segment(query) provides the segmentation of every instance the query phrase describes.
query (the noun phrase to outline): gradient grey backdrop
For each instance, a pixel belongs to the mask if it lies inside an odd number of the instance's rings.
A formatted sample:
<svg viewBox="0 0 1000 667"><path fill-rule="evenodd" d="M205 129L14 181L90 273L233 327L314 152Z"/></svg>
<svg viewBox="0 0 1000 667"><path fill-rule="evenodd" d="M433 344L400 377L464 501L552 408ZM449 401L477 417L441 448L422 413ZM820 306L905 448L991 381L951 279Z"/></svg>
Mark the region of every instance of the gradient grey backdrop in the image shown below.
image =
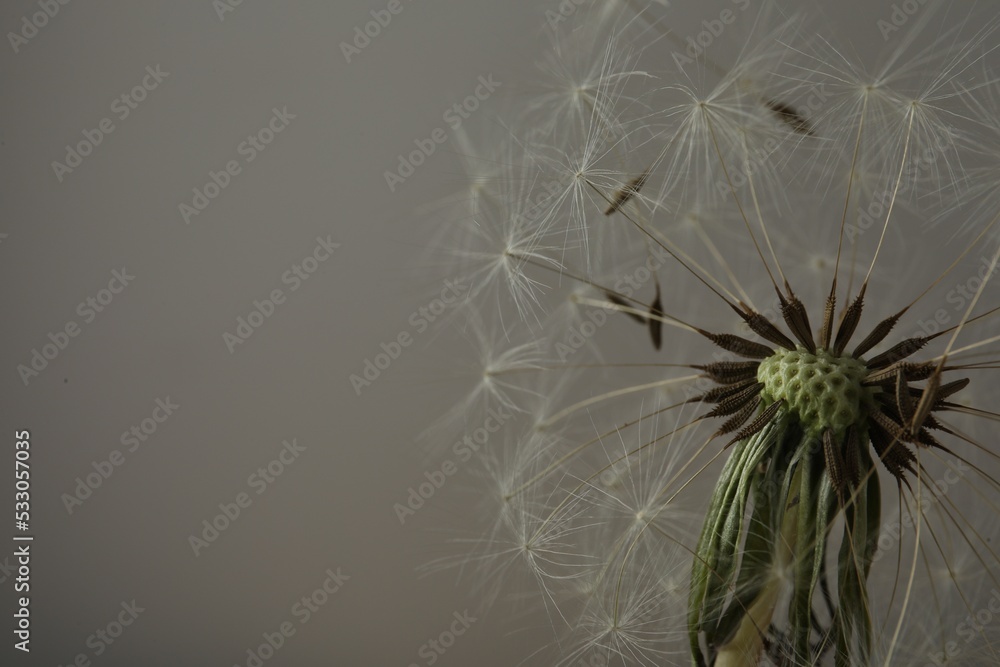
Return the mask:
<svg viewBox="0 0 1000 667"><path fill-rule="evenodd" d="M392 194L382 175L442 122L442 111L474 90L478 76L492 73L516 97L542 47L543 10L531 2L478 3L455 0L412 2L349 64L339 46L389 2L245 0L221 19L211 1L91 3L70 1L15 53L7 37L0 48L4 111L0 134L3 215L0 224L3 428L0 432L0 564L11 557L14 429L32 430L32 654L12 651L13 578L0 569L4 665L66 665L82 652L96 665L246 665L246 651L291 617L292 604L322 584L328 567L351 577L305 625L265 665L424 665L419 646L449 627L453 614L478 605L452 575L421 578L415 568L450 551L441 543L464 527L456 488L446 487L402 527L392 509L433 465L414 437L450 406L462 388L434 375L453 366L448 353L469 349L425 333L359 398L347 378L408 326L408 315L436 295L447 272L421 268L432 226L413 211L460 186L460 163L453 144L443 146ZM514 665L529 657L545 628L522 630L501 606L477 621L438 662L443 665ZM848 25L859 52L876 52L885 46L875 23L892 4L856 1L827 9ZM275 288L283 288L288 300L232 355L221 337ZM196 558L187 538L244 490L253 504ZM243 171L188 225L177 207L235 158ZM82 330L26 387L16 370L72 319ZM107 116L115 130L60 183L51 165ZM328 236L341 246L300 289L290 293L280 276ZM126 460L70 515L61 498L117 448ZM245 163L236 146L267 123L275 106L296 117L252 163ZM133 599L144 611L105 652L96 658L86 639ZM136 452L126 452L119 437L153 413L156 400L168 398L180 406ZM106 286L113 270L124 267L136 277L90 324L76 306ZM246 478L277 456L285 439L307 448L260 496ZM140 83L148 65L170 73L124 121L110 108L113 99ZM664 10L681 36L719 12L693 0ZM34 1L12 0L0 8L0 27L6 36L40 8ZM492 117L504 108L497 98L477 112Z"/></svg>

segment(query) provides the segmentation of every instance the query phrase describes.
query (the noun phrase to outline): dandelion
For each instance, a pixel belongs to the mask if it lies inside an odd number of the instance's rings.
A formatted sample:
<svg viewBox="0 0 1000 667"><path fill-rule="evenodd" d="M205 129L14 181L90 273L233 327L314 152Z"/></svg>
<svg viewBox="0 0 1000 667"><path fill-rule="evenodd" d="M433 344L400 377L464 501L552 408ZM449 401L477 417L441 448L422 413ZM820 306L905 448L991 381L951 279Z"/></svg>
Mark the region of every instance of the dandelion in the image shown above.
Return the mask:
<svg viewBox="0 0 1000 667"><path fill-rule="evenodd" d="M995 448L1000 390L1000 221L994 164L1000 82L990 75L998 21L932 8L879 64L856 61L833 37L810 30L808 16L789 17L773 2L745 12L723 37L740 48L734 65L681 55L688 42L667 25L661 4L586 2L552 30L550 51L538 60L544 86L525 88L494 151L464 137L473 188L434 209L454 250L449 268L471 287L461 313L480 358L460 404L434 433L475 423L492 406L518 413L476 456L477 515L491 518L484 535L439 563L476 572L484 605L500 603L507 591L520 606L522 623L534 613L553 633L550 644L525 648L525 663L552 665L689 665L708 667L1000 664L1000 569L1000 452ZM944 27L927 41L918 39L935 22Z"/></svg>

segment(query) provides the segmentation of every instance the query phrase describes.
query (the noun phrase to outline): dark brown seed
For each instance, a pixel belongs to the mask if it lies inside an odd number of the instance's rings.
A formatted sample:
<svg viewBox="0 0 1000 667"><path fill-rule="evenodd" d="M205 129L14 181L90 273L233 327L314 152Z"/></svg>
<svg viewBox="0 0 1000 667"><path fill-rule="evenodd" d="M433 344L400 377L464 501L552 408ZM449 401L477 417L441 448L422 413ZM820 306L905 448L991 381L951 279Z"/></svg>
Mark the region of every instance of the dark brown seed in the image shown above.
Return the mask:
<svg viewBox="0 0 1000 667"><path fill-rule="evenodd" d="M925 428L921 428L918 433L916 438L918 443L926 447L931 447L953 455L953 452L939 441Z"/></svg>
<svg viewBox="0 0 1000 667"><path fill-rule="evenodd" d="M906 378L908 382L914 382L924 380L932 375L936 367L930 363L901 363L877 371L869 374L864 381L864 386L870 386L887 384L894 385L896 375L901 372Z"/></svg>
<svg viewBox="0 0 1000 667"><path fill-rule="evenodd" d="M761 399L759 397L748 403L737 413L723 424L716 433L716 436L729 433L740 427L751 417L753 413L761 403ZM741 439L737 436L736 440Z"/></svg>
<svg viewBox="0 0 1000 667"><path fill-rule="evenodd" d="M947 383L940 386L935 396L935 402L945 401L944 400L965 388L970 382L970 378L964 378Z"/></svg>
<svg viewBox="0 0 1000 667"><path fill-rule="evenodd" d="M928 340L926 337L916 337L901 341L888 350L874 357L865 364L870 368L875 369L891 365L908 357L915 353L924 347Z"/></svg>
<svg viewBox="0 0 1000 667"><path fill-rule="evenodd" d="M742 381L748 378L755 378L759 367L759 362L755 361L745 361L743 362L718 362L702 366L692 366L698 370L703 370L708 377L719 384L729 384Z"/></svg>
<svg viewBox="0 0 1000 667"><path fill-rule="evenodd" d="M912 419L914 412L913 398L909 390L910 388L907 384L905 378L902 374L897 374L896 387L896 404L903 423L908 423Z"/></svg>
<svg viewBox="0 0 1000 667"><path fill-rule="evenodd" d="M842 507L844 504L845 478L845 465L843 453L838 445L840 443L834 443L833 438L832 431L828 429L823 434L824 456L826 468L832 485L837 494L839 503ZM854 453L849 453L850 457Z"/></svg>
<svg viewBox="0 0 1000 667"><path fill-rule="evenodd" d="M729 334L715 334L698 329L699 333L706 337L718 346L726 350L743 357L755 359L764 359L774 354L773 350L765 345L751 341L735 335Z"/></svg>
<svg viewBox="0 0 1000 667"><path fill-rule="evenodd" d="M754 332L766 340L788 350L794 350L796 346L793 341L784 334L772 323L765 317L759 313L754 311L743 311L736 309L737 312L750 328Z"/></svg>
<svg viewBox="0 0 1000 667"><path fill-rule="evenodd" d="M882 398L879 404L879 408L885 417L886 417L894 423L901 429L902 427L902 421L895 403L891 401L893 394L890 388Z"/></svg>
<svg viewBox="0 0 1000 667"><path fill-rule="evenodd" d="M883 405L869 413L871 420L889 434L893 438L900 441L905 441L904 430L902 426L885 413L888 406Z"/></svg>
<svg viewBox="0 0 1000 667"><path fill-rule="evenodd" d="M945 432L950 434L953 432L951 430L943 426L936 418L929 414L924 421L924 428L931 430L937 430Z"/></svg>
<svg viewBox="0 0 1000 667"><path fill-rule="evenodd" d="M905 363L899 364L907 378L908 382L912 382L925 380L932 376L936 370L936 366L930 362L922 362L920 363Z"/></svg>
<svg viewBox="0 0 1000 667"><path fill-rule="evenodd" d="M766 101L766 105L780 121L784 123L797 133L809 136L816 136L809 120L789 104L777 100L771 99Z"/></svg>
<svg viewBox="0 0 1000 667"><path fill-rule="evenodd" d="M624 299L610 292L605 292L606 299L615 305L626 308L634 308L634 306ZM647 318L637 313L626 311L621 311L631 318L643 324L646 324Z"/></svg>
<svg viewBox="0 0 1000 667"><path fill-rule="evenodd" d="M609 206L605 211L605 215L609 216L620 210L633 196L637 195L645 183L649 176L649 168L641 174L633 179L627 184L617 190L612 198Z"/></svg>
<svg viewBox="0 0 1000 667"><path fill-rule="evenodd" d="M750 437L758 432L771 421L783 405L783 401L776 401L769 406L756 418L748 425L739 431L734 438L729 444Z"/></svg>
<svg viewBox="0 0 1000 667"><path fill-rule="evenodd" d="M836 296L834 291L831 291L827 298L824 310L824 316L820 334L820 348L829 349L832 335L833 320L836 308Z"/></svg>
<svg viewBox="0 0 1000 667"><path fill-rule="evenodd" d="M648 319L649 323L649 330L655 350L660 350L662 343L662 329L663 321L658 318L663 318L662 303L659 283L657 281L656 288L655 297L649 311L650 315Z"/></svg>
<svg viewBox="0 0 1000 667"><path fill-rule="evenodd" d="M877 325L867 337L857 346L852 354L853 358L859 358L881 342L890 332L905 311L905 310L885 319Z"/></svg>
<svg viewBox="0 0 1000 667"><path fill-rule="evenodd" d="M835 342L834 348L837 355L841 355L855 332L860 320L864 306L864 299L866 287L863 285L861 291L845 312L842 320L839 326Z"/></svg>
<svg viewBox="0 0 1000 667"><path fill-rule="evenodd" d="M909 484L905 479L905 472L914 473L913 463L915 459L909 449L880 427L873 425L869 432L873 448L885 467L896 479L905 483L909 488Z"/></svg>
<svg viewBox="0 0 1000 667"><path fill-rule="evenodd" d="M746 405L747 402L759 397L760 391L763 386L763 383L754 383L720 402L706 417L712 417L727 416L736 412Z"/></svg>
<svg viewBox="0 0 1000 667"><path fill-rule="evenodd" d="M815 353L816 348L807 313L805 308L801 301L794 295L790 295L789 299L782 302L781 307L783 318L793 334L810 353Z"/></svg>
<svg viewBox="0 0 1000 667"><path fill-rule="evenodd" d="M711 404L717 403L746 389L747 387L758 384L755 378L751 378L735 384L726 385L714 388L697 397L689 400L688 402L703 402Z"/></svg>

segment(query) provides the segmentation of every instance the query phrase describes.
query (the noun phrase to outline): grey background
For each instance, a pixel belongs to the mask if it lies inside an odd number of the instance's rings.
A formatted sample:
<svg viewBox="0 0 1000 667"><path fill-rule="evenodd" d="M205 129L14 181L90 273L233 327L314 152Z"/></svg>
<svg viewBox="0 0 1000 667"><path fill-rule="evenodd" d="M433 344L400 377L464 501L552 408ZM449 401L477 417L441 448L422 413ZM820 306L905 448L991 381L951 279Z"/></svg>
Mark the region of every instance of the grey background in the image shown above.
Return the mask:
<svg viewBox="0 0 1000 667"><path fill-rule="evenodd" d="M386 2L243 2L221 20L210 2L68 3L15 54L6 39L0 49L4 111L0 134L3 204L0 247L3 424L0 466L0 512L8 516L14 428L32 430L33 653L15 655L5 630L2 651L14 664L63 665L85 652L96 665L233 665L285 619L296 600L322 584L326 568L340 569L351 579L266 665L423 665L418 649L449 626L453 612L475 608L477 602L452 574L420 577L417 568L450 552L444 539L460 534L469 514L454 485L443 488L419 514L401 526L392 508L437 465L415 438L462 395L462 383L448 381L460 335L425 333L359 398L347 378L407 326L408 315L437 295L447 274L426 261L432 228L419 208L452 192L462 180L455 146L446 143L394 193L388 192L382 173L438 126L444 109L474 90L479 75L494 74L514 102L542 48L543 10L534 3L403 2L403 11L348 65L339 47ZM522 628L503 605L477 621L438 664L518 664L550 637L545 628ZM327 235L342 247L244 344L230 355L221 336L282 281L279 277ZM237 144L266 124L275 106L297 117L191 224L184 224L177 207L237 154ZM60 499L116 448L122 432L150 416L159 397L182 406L70 516ZM857 1L828 8L862 53L884 47L875 22L892 5ZM187 539L241 491L251 491L252 505L196 558ZM50 165L104 117L113 117L116 130L59 183ZM71 320L81 323L82 332L26 387L15 370ZM247 485L247 476L276 457L284 440L295 438L307 450L259 497ZM146 611L98 658L85 641L132 599ZM148 64L170 74L124 121L112 116L111 100L139 83ZM76 305L97 293L122 266L136 278L92 323L83 324ZM718 11L689 1L666 10L679 33ZM0 26L6 34L39 9L34 2L15 0L0 8ZM10 576L0 583L0 609L9 620L15 597ZM491 117L504 109L498 95L478 113ZM13 532L4 522L0 542Z"/></svg>

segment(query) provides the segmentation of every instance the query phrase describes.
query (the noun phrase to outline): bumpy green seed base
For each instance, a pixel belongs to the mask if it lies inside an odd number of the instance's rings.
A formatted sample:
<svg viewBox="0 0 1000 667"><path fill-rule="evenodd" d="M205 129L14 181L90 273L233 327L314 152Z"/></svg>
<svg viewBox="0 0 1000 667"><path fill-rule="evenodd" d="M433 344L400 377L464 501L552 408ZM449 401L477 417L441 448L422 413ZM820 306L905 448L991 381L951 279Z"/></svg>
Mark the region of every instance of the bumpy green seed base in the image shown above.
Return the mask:
<svg viewBox="0 0 1000 667"><path fill-rule="evenodd" d="M838 434L851 425L862 423L867 409L872 402L873 389L861 386L867 371L864 364L850 357L838 357L820 348L813 355L801 347L795 350L781 350L759 364L758 380L765 385L761 395L768 404L777 400L784 400L792 413L797 416L804 430L815 436L830 428Z"/></svg>

